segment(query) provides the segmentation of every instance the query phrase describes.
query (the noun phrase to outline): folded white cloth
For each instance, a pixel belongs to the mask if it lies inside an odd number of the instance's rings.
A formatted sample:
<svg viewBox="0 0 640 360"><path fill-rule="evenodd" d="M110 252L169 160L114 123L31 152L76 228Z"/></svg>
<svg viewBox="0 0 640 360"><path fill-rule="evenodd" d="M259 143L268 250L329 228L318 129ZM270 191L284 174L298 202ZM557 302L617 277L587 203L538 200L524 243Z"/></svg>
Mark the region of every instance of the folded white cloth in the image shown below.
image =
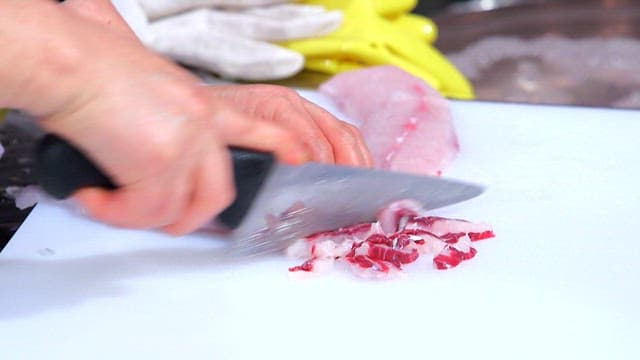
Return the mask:
<svg viewBox="0 0 640 360"><path fill-rule="evenodd" d="M289 77L300 71L304 65L304 55L274 44L271 42L325 35L337 29L342 22L342 13L338 11L328 11L320 6L292 4L261 5L267 3L281 3L287 0L208 0L195 1L165 0L156 1L146 0L111 0L143 43L148 47L183 64L212 72L225 79L259 81L279 79ZM173 13L183 9L201 5L209 5L228 6L233 3L234 7L201 7L185 12ZM160 13L173 15L150 21L148 20Z"/></svg>
<svg viewBox="0 0 640 360"><path fill-rule="evenodd" d="M160 19L152 23L151 27L153 31L173 29L182 29L189 32L210 33L215 33L240 37L254 40L273 41L279 41L325 35L333 31L341 24L342 14L338 11L326 12L323 7L286 4L241 10L226 10L210 8L204 8Z"/></svg>
<svg viewBox="0 0 640 360"><path fill-rule="evenodd" d="M294 74L301 70L304 64L304 59L303 55L269 43L256 41L244 38L221 34L214 32L197 32L163 27L162 31L155 30L148 45L155 50L181 63L214 72L223 78L232 80L236 79L258 81L285 78Z"/></svg>
<svg viewBox="0 0 640 360"><path fill-rule="evenodd" d="M287 4L264 7L254 7L240 10L236 9L202 8L152 21L148 28L148 36L143 40L147 46L182 63L214 72L224 78L257 81L286 78L299 72L304 67L304 57L299 53L276 45L269 42L324 35L333 31L341 24L342 14L337 11L326 11L323 7Z"/></svg>
<svg viewBox="0 0 640 360"><path fill-rule="evenodd" d="M214 6L218 7L239 8L243 8L255 6L269 5L288 2L288 0L138 0L138 1L145 12L150 19L154 19L160 17L175 14L183 11L201 7L210 7Z"/></svg>

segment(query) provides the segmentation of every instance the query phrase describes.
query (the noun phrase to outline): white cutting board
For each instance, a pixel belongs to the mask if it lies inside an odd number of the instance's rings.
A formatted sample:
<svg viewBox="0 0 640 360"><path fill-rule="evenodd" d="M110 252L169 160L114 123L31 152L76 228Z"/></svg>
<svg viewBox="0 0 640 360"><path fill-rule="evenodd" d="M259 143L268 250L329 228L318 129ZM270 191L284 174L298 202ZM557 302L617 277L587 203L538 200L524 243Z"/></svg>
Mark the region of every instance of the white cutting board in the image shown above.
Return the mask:
<svg viewBox="0 0 640 360"><path fill-rule="evenodd" d="M211 257L220 242L203 233L175 239L151 232L118 230L97 224L54 204L39 204L0 256L0 359L116 359L121 358L190 359L639 359L640 321L640 241L637 234L640 221L640 112L465 102L453 102L452 107L462 149L459 158L445 175L487 184L489 190L481 197L433 213L493 223L498 238L477 243L478 257L450 271L435 271L428 260L411 269L407 278L390 281L363 281L348 274L334 273L307 279L291 278L286 268L296 263L280 256L244 264L216 264ZM327 106L316 93L304 94Z"/></svg>

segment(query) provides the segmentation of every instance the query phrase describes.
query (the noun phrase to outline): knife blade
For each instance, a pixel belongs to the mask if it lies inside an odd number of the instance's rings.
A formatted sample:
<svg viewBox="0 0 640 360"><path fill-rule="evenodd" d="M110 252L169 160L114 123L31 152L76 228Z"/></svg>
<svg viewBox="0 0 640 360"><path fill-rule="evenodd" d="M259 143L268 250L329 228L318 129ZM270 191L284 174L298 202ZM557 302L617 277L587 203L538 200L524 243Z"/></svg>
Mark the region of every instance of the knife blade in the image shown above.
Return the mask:
<svg viewBox="0 0 640 360"><path fill-rule="evenodd" d="M411 199L420 203L427 210L438 208L464 201L480 195L485 189L480 185L437 177L415 175L379 170L313 163L309 163L299 166L276 164L265 182L240 226L231 235L235 241L229 252L235 255L247 256L264 254L281 250L290 245L295 240L320 232L360 223L374 221L380 209L392 202L405 199Z"/></svg>
<svg viewBox="0 0 640 360"><path fill-rule="evenodd" d="M443 178L369 169L315 163L293 166L276 162L271 154L244 149L230 148L233 162L234 178L237 194L234 203L216 218L217 222L232 230L229 237L233 240L226 252L229 256L244 257L260 255L282 250L296 240L318 232L331 230L345 226L374 220L378 211L391 202L404 199L411 199L421 203L426 210L434 209L470 199L481 194L484 189L480 185ZM118 186L75 147L59 137L47 135L37 147L35 170L36 179L45 191L58 198L64 198L83 187L94 185L114 190Z"/></svg>

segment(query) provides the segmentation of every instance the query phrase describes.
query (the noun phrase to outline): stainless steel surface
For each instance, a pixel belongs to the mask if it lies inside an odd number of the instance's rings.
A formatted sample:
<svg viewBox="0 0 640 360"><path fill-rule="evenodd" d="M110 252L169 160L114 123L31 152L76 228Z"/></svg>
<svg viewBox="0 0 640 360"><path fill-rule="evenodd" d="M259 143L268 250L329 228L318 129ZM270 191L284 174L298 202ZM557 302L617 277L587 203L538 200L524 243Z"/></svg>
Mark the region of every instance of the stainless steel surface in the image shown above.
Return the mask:
<svg viewBox="0 0 640 360"><path fill-rule="evenodd" d="M449 7L448 11L433 17L439 28L439 37L436 46L469 77L475 87L478 99L485 100L612 107L640 108L640 64L637 60L640 49L640 1L623 0L503 1L478 1L459 2ZM547 47L534 52L535 46ZM520 49L514 53L510 50L516 47Z"/></svg>
<svg viewBox="0 0 640 360"><path fill-rule="evenodd" d="M482 193L484 189L480 186L441 178L411 175L393 172L316 164L308 164L300 167L278 166L268 180L242 224L232 234L234 242L228 254L235 257L257 255L278 251L287 247L291 242L314 233L372 220L380 209L391 202L403 199L413 199L424 205L426 209L438 208L472 198Z"/></svg>

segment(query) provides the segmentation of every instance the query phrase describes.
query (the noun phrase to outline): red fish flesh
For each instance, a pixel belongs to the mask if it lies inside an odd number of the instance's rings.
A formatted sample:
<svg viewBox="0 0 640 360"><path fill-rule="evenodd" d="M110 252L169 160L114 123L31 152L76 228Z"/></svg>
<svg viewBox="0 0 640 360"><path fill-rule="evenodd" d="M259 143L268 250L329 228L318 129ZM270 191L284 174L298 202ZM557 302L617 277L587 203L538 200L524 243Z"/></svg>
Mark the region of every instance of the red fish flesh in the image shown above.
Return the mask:
<svg viewBox="0 0 640 360"><path fill-rule="evenodd" d="M359 274L370 278L387 277L391 275L401 273L404 265L416 262L423 255L432 254L434 267L441 270L456 267L461 263L474 257L478 251L472 246L472 242L494 237L493 231L489 225L474 223L464 220L427 216L419 204L409 200L403 200L389 205L379 212L377 222L360 224L312 235L293 244L287 251L288 256L305 259L303 264L289 268L290 272L321 272L338 264L347 264Z"/></svg>

